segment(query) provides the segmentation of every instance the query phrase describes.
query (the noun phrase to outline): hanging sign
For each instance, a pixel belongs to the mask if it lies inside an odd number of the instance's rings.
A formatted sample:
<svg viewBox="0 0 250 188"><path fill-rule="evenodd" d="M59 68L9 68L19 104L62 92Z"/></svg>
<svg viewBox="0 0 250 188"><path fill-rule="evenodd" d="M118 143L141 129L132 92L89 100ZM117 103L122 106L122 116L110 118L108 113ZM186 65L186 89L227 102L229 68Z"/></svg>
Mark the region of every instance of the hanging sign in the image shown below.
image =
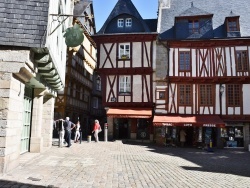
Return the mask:
<svg viewBox="0 0 250 188"><path fill-rule="evenodd" d="M84 39L83 30L78 24L74 24L74 26L66 29L64 36L65 38L65 42L68 47L74 47L78 46L82 43Z"/></svg>

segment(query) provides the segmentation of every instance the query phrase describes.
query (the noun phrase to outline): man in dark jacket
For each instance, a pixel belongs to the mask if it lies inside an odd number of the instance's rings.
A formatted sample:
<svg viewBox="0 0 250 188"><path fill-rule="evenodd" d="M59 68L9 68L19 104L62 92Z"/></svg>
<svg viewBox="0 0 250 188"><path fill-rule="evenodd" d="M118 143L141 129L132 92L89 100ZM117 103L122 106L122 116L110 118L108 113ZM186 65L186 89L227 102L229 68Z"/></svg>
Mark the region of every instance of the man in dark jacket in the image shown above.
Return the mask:
<svg viewBox="0 0 250 188"><path fill-rule="evenodd" d="M71 131L75 126L75 124L70 121L69 122L69 117L66 117L66 120L64 122L65 138L67 139L65 139L68 145L66 146L69 147L71 146Z"/></svg>

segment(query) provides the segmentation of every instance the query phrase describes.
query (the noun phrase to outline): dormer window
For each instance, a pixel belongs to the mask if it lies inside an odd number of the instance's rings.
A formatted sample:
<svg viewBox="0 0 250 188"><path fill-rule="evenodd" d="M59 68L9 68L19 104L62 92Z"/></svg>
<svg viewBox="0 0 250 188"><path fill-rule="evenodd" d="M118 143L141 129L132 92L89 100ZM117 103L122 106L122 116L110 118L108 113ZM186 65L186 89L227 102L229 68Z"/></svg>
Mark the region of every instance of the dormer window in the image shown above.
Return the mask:
<svg viewBox="0 0 250 188"><path fill-rule="evenodd" d="M117 23L118 27L123 27L124 25L124 19L118 19Z"/></svg>
<svg viewBox="0 0 250 188"><path fill-rule="evenodd" d="M231 11L228 17L225 18L225 28L227 37L240 37L241 35L240 31L239 18L240 16L235 14Z"/></svg>
<svg viewBox="0 0 250 188"><path fill-rule="evenodd" d="M126 18L126 27L132 27L132 18Z"/></svg>
<svg viewBox="0 0 250 188"><path fill-rule="evenodd" d="M239 31L240 30L239 27L239 19L237 18L228 18L227 21L227 31L230 32Z"/></svg>
<svg viewBox="0 0 250 188"><path fill-rule="evenodd" d="M190 20L188 21L189 25L189 34L199 34L200 29L199 25L199 21L197 20Z"/></svg>

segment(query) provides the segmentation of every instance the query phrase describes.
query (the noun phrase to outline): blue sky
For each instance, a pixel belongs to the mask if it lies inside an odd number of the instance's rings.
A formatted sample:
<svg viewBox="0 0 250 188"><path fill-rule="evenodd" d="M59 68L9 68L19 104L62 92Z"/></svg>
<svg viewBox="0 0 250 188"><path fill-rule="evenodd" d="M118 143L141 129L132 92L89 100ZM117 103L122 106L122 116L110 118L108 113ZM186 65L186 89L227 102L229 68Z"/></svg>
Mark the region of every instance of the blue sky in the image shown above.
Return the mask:
<svg viewBox="0 0 250 188"><path fill-rule="evenodd" d="M98 32L108 17L118 0L93 0L94 12L96 28L96 32ZM132 0L133 3L139 12L142 17L142 18L146 19L157 18L157 12L158 0Z"/></svg>

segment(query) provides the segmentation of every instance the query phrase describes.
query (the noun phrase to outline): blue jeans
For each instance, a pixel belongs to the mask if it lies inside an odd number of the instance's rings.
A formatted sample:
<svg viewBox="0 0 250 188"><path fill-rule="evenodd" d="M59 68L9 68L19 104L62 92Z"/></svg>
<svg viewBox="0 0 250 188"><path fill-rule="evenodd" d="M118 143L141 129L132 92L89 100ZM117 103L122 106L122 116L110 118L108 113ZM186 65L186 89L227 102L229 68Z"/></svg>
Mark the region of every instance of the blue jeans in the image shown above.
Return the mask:
<svg viewBox="0 0 250 188"><path fill-rule="evenodd" d="M71 131L67 130L65 131L66 135L66 141L68 145L69 148L71 145Z"/></svg>

